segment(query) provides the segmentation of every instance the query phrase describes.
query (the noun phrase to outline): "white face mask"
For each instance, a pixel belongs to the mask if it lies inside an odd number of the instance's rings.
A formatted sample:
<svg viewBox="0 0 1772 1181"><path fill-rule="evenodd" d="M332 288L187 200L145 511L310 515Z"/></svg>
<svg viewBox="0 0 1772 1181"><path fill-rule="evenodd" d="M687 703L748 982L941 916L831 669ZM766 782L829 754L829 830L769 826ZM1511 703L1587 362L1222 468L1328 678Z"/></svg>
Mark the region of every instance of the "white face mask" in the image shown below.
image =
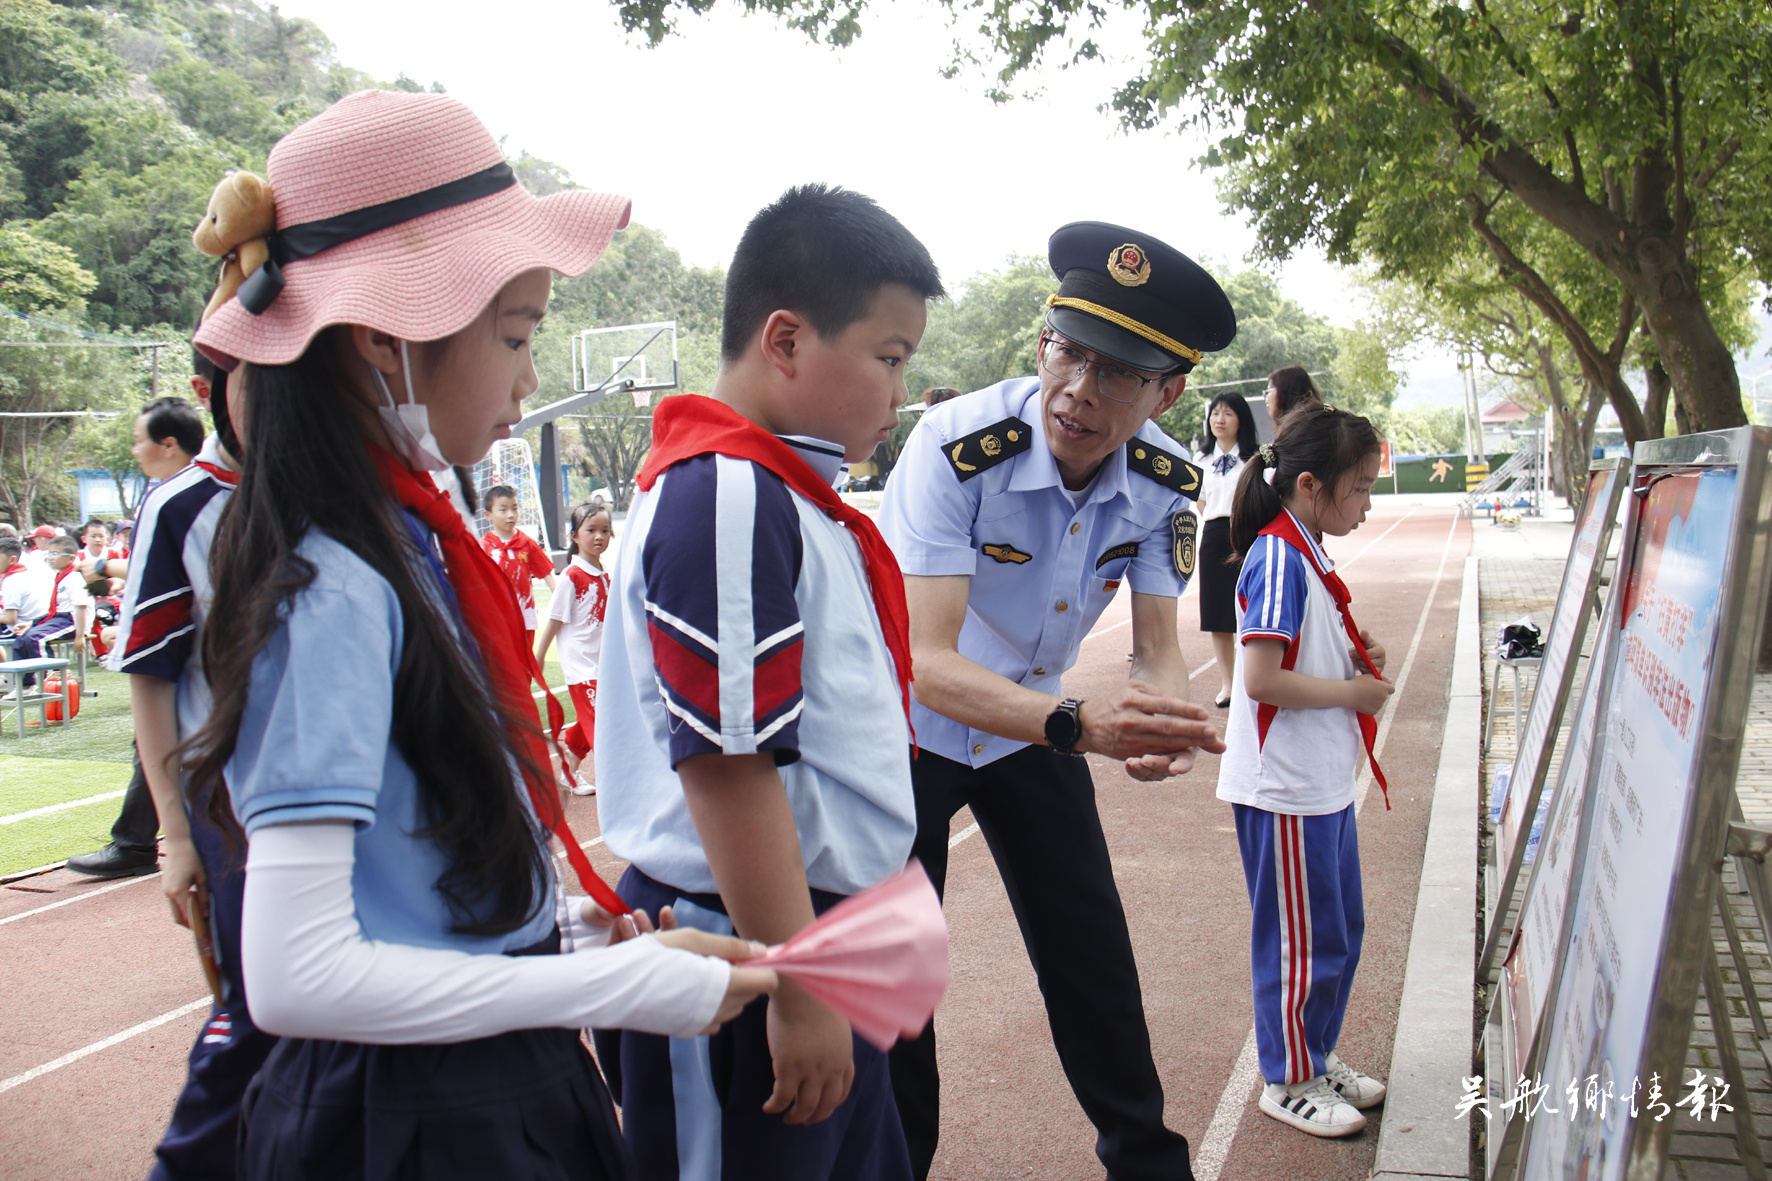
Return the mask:
<svg viewBox="0 0 1772 1181"><path fill-rule="evenodd" d="M427 406L416 402L411 376L407 343L402 339L400 346L407 396L406 403L396 403L379 369L371 367L372 376L378 388L381 401L376 408L391 447L409 468L416 470L441 471L453 466L441 454L429 426Z"/></svg>

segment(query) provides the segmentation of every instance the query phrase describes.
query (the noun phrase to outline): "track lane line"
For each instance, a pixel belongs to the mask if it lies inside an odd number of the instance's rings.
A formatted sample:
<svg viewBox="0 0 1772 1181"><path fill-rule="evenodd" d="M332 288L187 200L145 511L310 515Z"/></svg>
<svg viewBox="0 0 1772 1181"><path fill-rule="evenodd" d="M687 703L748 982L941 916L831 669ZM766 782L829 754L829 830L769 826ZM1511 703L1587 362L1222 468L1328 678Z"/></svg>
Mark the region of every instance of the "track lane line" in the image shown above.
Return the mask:
<svg viewBox="0 0 1772 1181"><path fill-rule="evenodd" d="M91 898L146 881L154 880L160 877L160 871L151 874L136 876L125 881L101 887L79 895L61 900L5 917L0 919L0 926Z"/></svg>
<svg viewBox="0 0 1772 1181"><path fill-rule="evenodd" d="M1195 1181L1217 1181L1251 1100L1257 1095L1260 1079L1254 1027L1250 1027L1230 1079L1221 1096L1194 1163ZM1455 514L1449 528L1433 583L1427 596L1393 694L1374 740L1374 759L1382 753L1407 679L1424 636L1427 620L1433 608L1460 520ZM1371 781L1369 762L1356 794L1355 815L1359 814ZM1356 558L1371 549L1369 544Z"/></svg>
<svg viewBox="0 0 1772 1181"><path fill-rule="evenodd" d="M98 1052L178 1019L212 1003L212 999L208 994L176 1009L117 1033L0 1082L0 1094Z"/></svg>

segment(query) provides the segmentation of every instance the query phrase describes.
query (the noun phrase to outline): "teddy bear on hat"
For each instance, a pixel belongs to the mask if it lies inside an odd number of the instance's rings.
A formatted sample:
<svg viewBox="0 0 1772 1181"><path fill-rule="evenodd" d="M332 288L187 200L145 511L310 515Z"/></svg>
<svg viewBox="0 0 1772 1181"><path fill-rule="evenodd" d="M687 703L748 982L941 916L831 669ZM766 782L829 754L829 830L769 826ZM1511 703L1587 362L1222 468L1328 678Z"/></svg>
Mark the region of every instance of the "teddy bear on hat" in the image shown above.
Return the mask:
<svg viewBox="0 0 1772 1181"><path fill-rule="evenodd" d="M192 236L193 243L201 252L224 259L216 289L204 310L205 321L222 305L234 295L242 282L267 262L269 254L266 238L275 228L275 206L269 183L253 173L228 172L212 194L206 212Z"/></svg>

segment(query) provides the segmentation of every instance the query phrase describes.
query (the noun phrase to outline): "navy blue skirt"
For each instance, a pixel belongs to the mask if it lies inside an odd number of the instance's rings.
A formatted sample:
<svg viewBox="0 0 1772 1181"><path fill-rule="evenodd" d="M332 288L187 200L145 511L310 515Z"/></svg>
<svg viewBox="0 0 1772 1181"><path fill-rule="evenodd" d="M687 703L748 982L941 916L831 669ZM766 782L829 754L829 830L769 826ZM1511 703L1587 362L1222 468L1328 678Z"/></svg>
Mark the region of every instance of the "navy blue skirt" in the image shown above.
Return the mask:
<svg viewBox="0 0 1772 1181"><path fill-rule="evenodd" d="M322 1040L281 1039L242 1102L239 1174L242 1181L481 1181L627 1181L633 1170L604 1078L575 1030L533 1029L447 1045L374 1045Z"/></svg>

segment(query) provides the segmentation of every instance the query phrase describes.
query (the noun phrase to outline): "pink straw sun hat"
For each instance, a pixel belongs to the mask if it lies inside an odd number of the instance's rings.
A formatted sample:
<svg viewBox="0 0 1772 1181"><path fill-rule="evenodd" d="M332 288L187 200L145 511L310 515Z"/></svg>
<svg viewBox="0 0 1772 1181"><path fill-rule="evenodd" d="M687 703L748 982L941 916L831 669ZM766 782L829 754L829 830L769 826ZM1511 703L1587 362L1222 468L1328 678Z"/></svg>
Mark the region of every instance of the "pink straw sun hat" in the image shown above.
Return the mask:
<svg viewBox="0 0 1772 1181"><path fill-rule="evenodd" d="M267 170L277 229L266 240L271 260L248 276L237 294L207 316L194 339L199 348L229 370L240 360L261 364L285 364L299 357L316 334L332 324L361 323L412 342L441 339L470 324L505 284L527 270L545 268L570 276L584 272L603 253L615 231L627 224L631 202L625 197L576 189L537 199L518 184L493 136L464 104L448 96L365 90L348 96L280 139L270 154Z"/></svg>

